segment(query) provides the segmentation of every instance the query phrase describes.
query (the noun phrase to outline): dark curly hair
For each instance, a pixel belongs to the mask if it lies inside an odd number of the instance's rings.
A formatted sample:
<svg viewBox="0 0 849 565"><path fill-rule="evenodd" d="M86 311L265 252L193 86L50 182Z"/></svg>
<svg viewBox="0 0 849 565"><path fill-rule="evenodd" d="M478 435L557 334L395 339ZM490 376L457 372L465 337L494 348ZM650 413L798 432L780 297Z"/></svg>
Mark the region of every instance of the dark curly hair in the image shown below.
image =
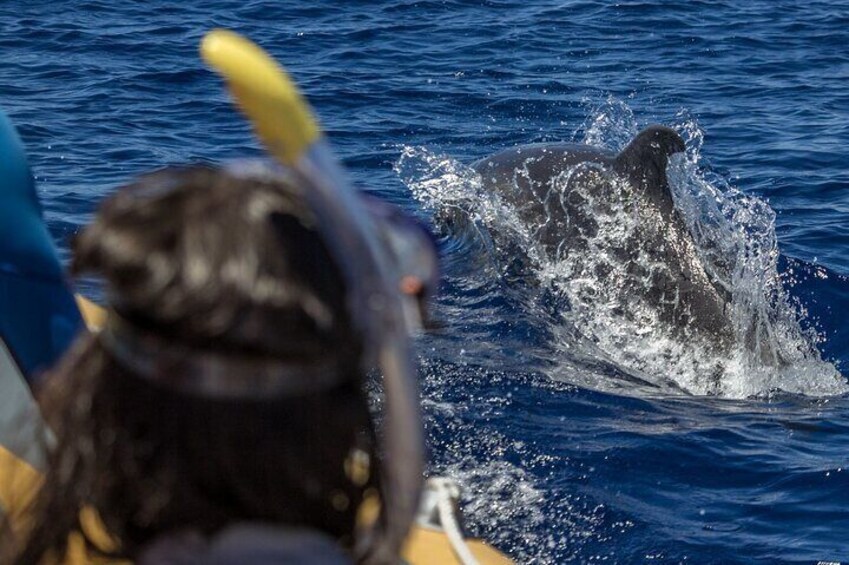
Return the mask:
<svg viewBox="0 0 849 565"><path fill-rule="evenodd" d="M300 364L327 363L342 377L330 389L271 398L211 398L191 394L145 378L116 358L98 335L83 335L39 389L39 401L56 437L43 490L33 505L34 524L13 560L20 564L37 564L48 554L63 555L71 533L89 539L80 517L83 508L94 508L118 547L111 556L133 559L156 537L186 528L210 535L235 522L260 521L311 527L332 535L348 547L353 541L357 510L369 490L378 488L377 472L353 476L348 465L353 454L374 463L376 441L363 387L362 343L347 314L345 282L313 224L314 219L294 186L275 178L242 178L220 168L167 169L144 177L105 200L92 224L73 241L72 272L101 275L112 315L187 351L272 358Z"/></svg>

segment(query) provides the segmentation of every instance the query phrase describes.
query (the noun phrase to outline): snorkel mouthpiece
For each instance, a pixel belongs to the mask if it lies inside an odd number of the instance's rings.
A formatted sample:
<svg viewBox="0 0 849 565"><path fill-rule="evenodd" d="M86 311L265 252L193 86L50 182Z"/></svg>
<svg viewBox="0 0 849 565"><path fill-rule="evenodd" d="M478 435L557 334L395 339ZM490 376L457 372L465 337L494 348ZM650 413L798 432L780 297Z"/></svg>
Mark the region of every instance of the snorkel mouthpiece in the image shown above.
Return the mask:
<svg viewBox="0 0 849 565"><path fill-rule="evenodd" d="M397 283L401 278L398 267L357 193L349 185L300 92L284 70L257 45L230 31L214 30L202 40L201 53L204 60L224 77L235 100L247 117L270 154L294 172L305 191L304 198L314 213L320 232L345 278L348 291L348 308L370 354L365 356L366 370L377 364L383 373L387 410L384 434L384 449L382 515L369 533L358 538L355 550L363 561L369 563L389 563L398 560L399 551L416 511L423 473L423 440L417 388L412 360L405 301Z"/></svg>

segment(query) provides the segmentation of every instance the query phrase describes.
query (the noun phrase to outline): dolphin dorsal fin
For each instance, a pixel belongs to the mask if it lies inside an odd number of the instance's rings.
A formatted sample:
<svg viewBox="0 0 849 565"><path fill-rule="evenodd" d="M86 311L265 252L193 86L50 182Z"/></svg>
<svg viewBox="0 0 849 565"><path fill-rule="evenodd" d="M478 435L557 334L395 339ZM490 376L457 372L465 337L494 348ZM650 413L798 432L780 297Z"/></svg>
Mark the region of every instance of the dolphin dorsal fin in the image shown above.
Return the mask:
<svg viewBox="0 0 849 565"><path fill-rule="evenodd" d="M614 165L616 172L628 178L635 188L642 191L666 212L670 211L673 205L666 174L669 157L685 150L685 143L678 133L666 126L652 125L640 132L615 158Z"/></svg>

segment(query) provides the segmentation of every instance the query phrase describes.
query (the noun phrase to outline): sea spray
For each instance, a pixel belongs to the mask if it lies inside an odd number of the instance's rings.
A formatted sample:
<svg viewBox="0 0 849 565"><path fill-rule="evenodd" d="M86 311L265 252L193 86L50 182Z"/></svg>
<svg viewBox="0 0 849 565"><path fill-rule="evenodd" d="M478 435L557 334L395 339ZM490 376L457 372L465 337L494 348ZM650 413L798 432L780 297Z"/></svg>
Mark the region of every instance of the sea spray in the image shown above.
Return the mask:
<svg viewBox="0 0 849 565"><path fill-rule="evenodd" d="M675 204L695 242L697 255L712 282L729 296L728 319L733 332L731 347L720 350L696 332L674 330L634 288L644 291L669 275L664 265L652 260L648 248L631 259L639 268L635 270L610 250L640 230L660 229L661 223L648 208L640 209L629 195L631 188L624 180L613 184L614 190L603 198L582 193L583 212L592 216L599 228L585 239L583 253L547 252L537 235L550 220L526 221L518 211L495 194L483 190L480 176L472 167L420 147L404 147L395 168L417 200L432 211L438 228L481 248L491 268L468 276L493 276L527 285L526 270L536 279L529 286L541 287L555 296L560 307L556 316L540 316L540 323L548 323L557 357L550 376L593 388L624 390L623 379L671 391L739 398L765 396L777 391L819 396L844 393L848 386L833 365L822 360L815 343L820 339L812 329L803 330L804 310L790 300L777 268L778 254L774 213L765 200L743 193L701 164L703 132L694 118L682 111L671 124L687 141L687 153L671 160L668 173ZM622 149L638 130L634 115L625 103L611 97L591 112L576 140L614 152ZM553 190L580 190L580 183L570 183L570 176L587 170L562 170L552 184ZM521 167L516 173L516 182L526 182Z"/></svg>

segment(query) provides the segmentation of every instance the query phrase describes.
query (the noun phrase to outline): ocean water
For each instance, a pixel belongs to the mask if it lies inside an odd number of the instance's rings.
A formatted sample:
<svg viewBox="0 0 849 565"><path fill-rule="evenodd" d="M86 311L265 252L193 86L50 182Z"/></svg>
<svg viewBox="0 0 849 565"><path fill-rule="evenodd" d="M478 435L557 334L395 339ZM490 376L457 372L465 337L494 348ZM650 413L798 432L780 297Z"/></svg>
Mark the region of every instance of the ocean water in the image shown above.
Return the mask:
<svg viewBox="0 0 849 565"><path fill-rule="evenodd" d="M443 328L418 340L431 472L455 476L463 486L467 528L522 563L810 563L849 560L849 323L844 316L849 296L849 1L561 1L549 0L310 2L271 1L141 2L6 0L0 4L0 102L19 128L28 148L51 232L66 260L69 238L87 222L101 198L136 174L168 164L217 161L261 153L246 124L233 110L217 79L197 58L198 39L211 27L230 27L255 39L286 64L308 96L357 186L394 202L434 225L444 260L443 284L433 309ZM687 140L687 157L671 173L676 201L705 254L733 260L734 323L759 322L764 346L790 360L778 366L741 350L723 358L707 357L696 342L671 338L652 324L631 324L616 316L614 285L574 275L579 266L537 253L532 226L516 222L515 211L482 193L469 163L508 146L543 141L577 141L617 151L644 125L671 125ZM81 280L79 290L98 298L97 281ZM627 227L624 216L612 216L611 227Z"/></svg>

